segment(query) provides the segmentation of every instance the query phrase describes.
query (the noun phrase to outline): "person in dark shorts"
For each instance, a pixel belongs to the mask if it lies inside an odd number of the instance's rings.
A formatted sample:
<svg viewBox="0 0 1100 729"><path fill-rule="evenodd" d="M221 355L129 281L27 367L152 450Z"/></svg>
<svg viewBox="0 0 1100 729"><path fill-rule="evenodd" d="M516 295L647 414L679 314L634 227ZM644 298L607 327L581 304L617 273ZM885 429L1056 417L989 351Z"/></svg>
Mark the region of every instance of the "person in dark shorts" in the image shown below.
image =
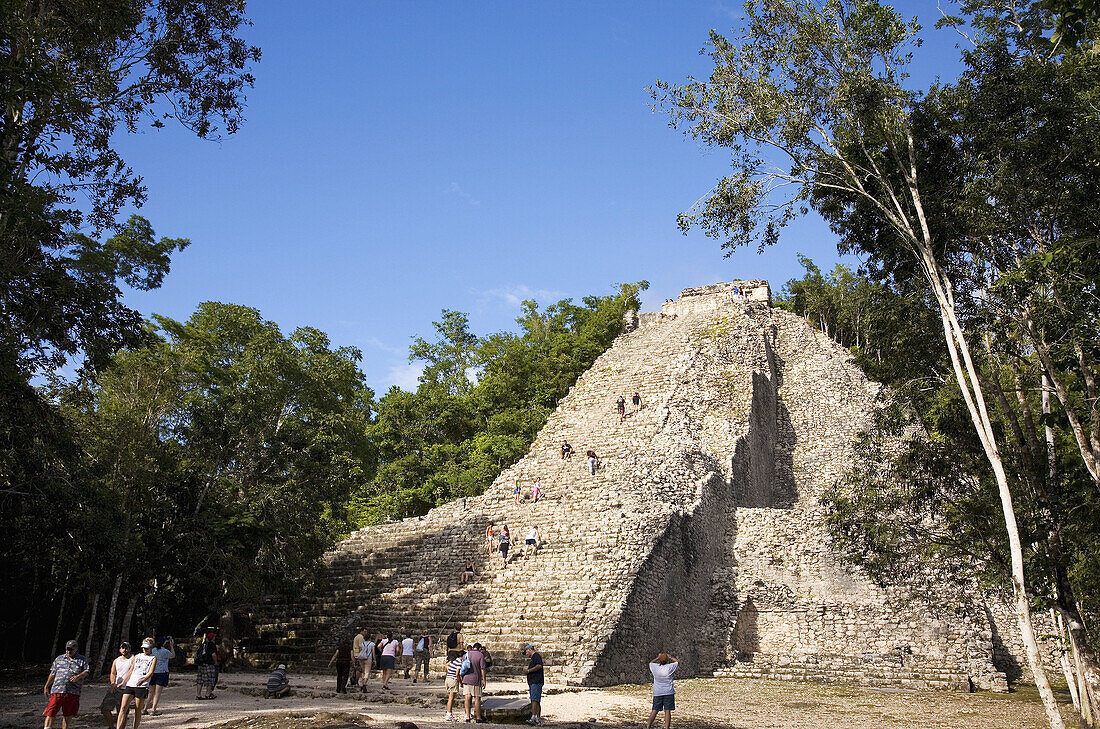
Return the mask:
<svg viewBox="0 0 1100 729"><path fill-rule="evenodd" d="M153 639L149 637L142 642L142 653L135 655L131 664L127 675L121 687L122 699L116 724L116 729L126 729L131 703L134 708L134 729L138 729L145 703L149 695L149 685L156 666L157 659L152 653L155 644Z"/></svg>
<svg viewBox="0 0 1100 729"><path fill-rule="evenodd" d="M507 566L508 560L508 553L510 545L510 533L507 525L504 525L501 531L499 548L502 556L502 566Z"/></svg>
<svg viewBox="0 0 1100 729"><path fill-rule="evenodd" d="M466 558L464 568L461 577L461 582L465 583L473 581L475 574L474 566L471 558Z"/></svg>
<svg viewBox="0 0 1100 729"><path fill-rule="evenodd" d="M671 722L671 711L675 709L675 694L673 680L673 675L678 667L678 661L666 653L661 653L648 665L653 677L653 698L651 714L647 724L647 729L651 729L659 712L664 712L664 729L669 729Z"/></svg>
<svg viewBox="0 0 1100 729"><path fill-rule="evenodd" d="M624 421L626 416L626 402L623 396L621 394L616 403L617 407L617 411L620 417L620 422Z"/></svg>
<svg viewBox="0 0 1100 729"><path fill-rule="evenodd" d="M642 400L639 393L635 392L632 397L632 403L635 413L641 409Z"/></svg>
<svg viewBox="0 0 1100 729"><path fill-rule="evenodd" d="M561 459L571 459L574 451L572 447L567 441L563 441L561 448Z"/></svg>
<svg viewBox="0 0 1100 729"><path fill-rule="evenodd" d="M151 700L149 706L143 711L147 714L159 715L159 704L163 690L168 686L170 673L169 662L175 657L174 646L174 639L170 636L159 639L157 648L152 651L157 660L156 667L150 683L151 693Z"/></svg>

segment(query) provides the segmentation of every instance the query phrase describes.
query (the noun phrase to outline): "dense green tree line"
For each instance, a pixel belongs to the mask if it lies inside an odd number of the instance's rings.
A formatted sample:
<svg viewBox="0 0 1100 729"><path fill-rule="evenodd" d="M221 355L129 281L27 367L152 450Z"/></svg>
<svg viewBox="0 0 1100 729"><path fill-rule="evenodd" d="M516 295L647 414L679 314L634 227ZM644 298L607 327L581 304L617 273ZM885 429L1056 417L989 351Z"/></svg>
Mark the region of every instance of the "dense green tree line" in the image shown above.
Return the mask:
<svg viewBox="0 0 1100 729"><path fill-rule="evenodd" d="M425 363L416 392L405 392L395 387L379 400L376 418L370 427L370 438L379 451L380 464L376 476L354 495L354 520L363 524L424 513L429 508L457 497L481 493L503 469L522 457L558 401L622 330L624 312L639 309L638 295L649 283L623 284L616 295L585 297L579 305L567 299L540 310L535 301L524 301L519 333L502 332L481 338L469 332L467 316L458 312L444 311L432 342L417 337L412 346L409 359Z"/></svg>

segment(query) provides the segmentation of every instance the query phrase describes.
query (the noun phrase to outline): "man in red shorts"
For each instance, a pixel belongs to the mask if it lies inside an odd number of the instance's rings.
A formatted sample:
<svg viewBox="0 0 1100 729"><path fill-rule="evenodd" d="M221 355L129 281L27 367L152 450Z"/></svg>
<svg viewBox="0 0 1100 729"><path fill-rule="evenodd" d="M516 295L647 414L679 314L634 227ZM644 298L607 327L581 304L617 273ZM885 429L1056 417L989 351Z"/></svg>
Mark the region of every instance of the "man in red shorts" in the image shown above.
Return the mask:
<svg viewBox="0 0 1100 729"><path fill-rule="evenodd" d="M89 674L89 664L85 657L77 653L77 641L69 640L65 647L65 653L58 656L52 664L49 675L42 692L50 698L43 714L45 718L44 728L48 729L53 726L53 719L60 712L62 716L62 727L68 729L70 725L70 719L78 713L82 682Z"/></svg>

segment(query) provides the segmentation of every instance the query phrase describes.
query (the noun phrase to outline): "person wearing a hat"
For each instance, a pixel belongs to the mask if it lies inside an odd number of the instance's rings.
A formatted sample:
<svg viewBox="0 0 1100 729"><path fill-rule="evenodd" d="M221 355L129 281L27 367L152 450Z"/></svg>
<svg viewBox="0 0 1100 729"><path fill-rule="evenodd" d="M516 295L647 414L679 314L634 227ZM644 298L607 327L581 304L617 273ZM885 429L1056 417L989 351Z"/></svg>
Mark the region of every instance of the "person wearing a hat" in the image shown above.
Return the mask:
<svg viewBox="0 0 1100 729"><path fill-rule="evenodd" d="M134 656L121 687L122 699L116 724L116 729L122 729L126 727L131 703L133 703L135 711L133 728L138 729L141 720L145 702L149 694L149 685L156 666L156 657L152 653L155 643L151 636L142 641L142 653Z"/></svg>
<svg viewBox="0 0 1100 729"><path fill-rule="evenodd" d="M112 662L109 677L109 688L100 705L101 714L109 726L115 725L117 721L117 716L121 707L122 694L121 689L131 668L133 661L130 644L126 641L122 641L119 647L119 654Z"/></svg>
<svg viewBox="0 0 1100 729"><path fill-rule="evenodd" d="M537 725L542 723L541 712L541 699L544 682L543 658L530 643L524 646L524 653L529 659L528 667L524 670L529 687L529 697L531 704L531 716L527 723Z"/></svg>
<svg viewBox="0 0 1100 729"><path fill-rule="evenodd" d="M49 728L53 726L53 719L58 713L62 713L62 726L66 729L70 726L71 717L78 713L82 682L88 676L90 667L86 658L77 652L78 645L75 640L69 640L66 644L64 653L56 657L51 666L50 672L42 692L48 697L48 702L43 714L45 718L44 727Z"/></svg>
<svg viewBox="0 0 1100 729"><path fill-rule="evenodd" d="M280 663L274 671L270 674L266 685L265 698L280 698L289 692L290 688L285 664Z"/></svg>

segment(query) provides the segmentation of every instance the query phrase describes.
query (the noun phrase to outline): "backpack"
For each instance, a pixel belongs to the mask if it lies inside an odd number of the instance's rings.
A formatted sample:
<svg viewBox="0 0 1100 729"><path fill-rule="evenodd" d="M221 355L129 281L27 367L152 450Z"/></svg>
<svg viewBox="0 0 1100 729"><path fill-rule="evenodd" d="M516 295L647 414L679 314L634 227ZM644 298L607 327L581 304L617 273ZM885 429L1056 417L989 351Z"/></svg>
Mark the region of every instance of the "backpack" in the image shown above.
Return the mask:
<svg viewBox="0 0 1100 729"><path fill-rule="evenodd" d="M472 664L468 658L464 658L458 673L459 677L463 677L472 670Z"/></svg>
<svg viewBox="0 0 1100 729"><path fill-rule="evenodd" d="M488 651L483 651L483 655L485 659L485 664L487 668L491 668L493 665L493 661L491 656Z"/></svg>
<svg viewBox="0 0 1100 729"><path fill-rule="evenodd" d="M449 649L456 649L458 645L458 636L457 632L453 632L446 638L446 644Z"/></svg>
<svg viewBox="0 0 1100 729"><path fill-rule="evenodd" d="M419 640L416 646L416 651L426 651L428 647L428 639L425 635L419 639Z"/></svg>
<svg viewBox="0 0 1100 729"><path fill-rule="evenodd" d="M199 646L195 654L195 661L196 665L204 665L212 663L213 655L209 648L210 642L205 640L199 645Z"/></svg>

